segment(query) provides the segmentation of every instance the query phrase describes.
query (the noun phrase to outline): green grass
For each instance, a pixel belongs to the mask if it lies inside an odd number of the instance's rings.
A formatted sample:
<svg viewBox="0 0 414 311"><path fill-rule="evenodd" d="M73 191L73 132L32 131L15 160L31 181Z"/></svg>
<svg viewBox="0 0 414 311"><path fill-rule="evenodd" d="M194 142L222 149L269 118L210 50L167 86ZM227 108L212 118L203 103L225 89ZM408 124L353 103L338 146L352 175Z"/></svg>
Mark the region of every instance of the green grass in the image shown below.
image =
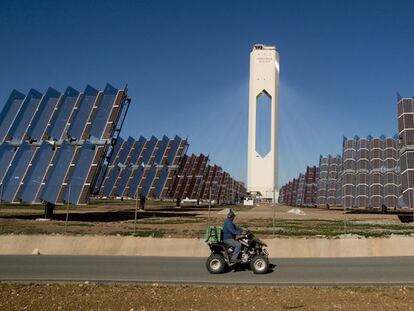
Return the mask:
<svg viewBox="0 0 414 311"><path fill-rule="evenodd" d="M196 218L176 218L172 219L166 218L145 218L143 219L139 219L136 223L143 224L181 224L198 223L206 221L204 219ZM130 220L129 222L134 222L134 220Z"/></svg>
<svg viewBox="0 0 414 311"><path fill-rule="evenodd" d="M338 221L306 220L296 221L288 220L290 221L276 221L274 230L271 221L263 223L256 221L252 224L246 223L245 226L250 228L255 234L267 236L275 234L275 235L285 237L313 237L317 236L328 237L337 237L344 234L352 234L364 237L387 237L391 235L407 235L414 234L414 226L391 224L372 224L348 222Z"/></svg>
<svg viewBox="0 0 414 311"><path fill-rule="evenodd" d="M134 234L133 230L125 231L115 231L111 232L111 235L130 236L139 237L161 237L165 236L165 232L164 232L160 230L147 230L137 229Z"/></svg>
<svg viewBox="0 0 414 311"><path fill-rule="evenodd" d="M136 200L132 199L117 200L111 199L97 199L95 200L91 200L88 206L89 207L110 206L124 206L135 207L136 203L137 203ZM145 207L171 207L175 206L175 202L171 201L163 201L147 200L145 203Z"/></svg>

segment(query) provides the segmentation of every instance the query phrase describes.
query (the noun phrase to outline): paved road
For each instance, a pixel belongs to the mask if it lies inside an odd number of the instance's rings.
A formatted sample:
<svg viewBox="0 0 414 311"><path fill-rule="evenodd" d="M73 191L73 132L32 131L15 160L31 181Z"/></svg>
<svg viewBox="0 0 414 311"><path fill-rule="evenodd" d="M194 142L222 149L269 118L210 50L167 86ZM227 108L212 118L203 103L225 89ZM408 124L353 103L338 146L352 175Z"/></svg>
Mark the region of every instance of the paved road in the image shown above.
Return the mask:
<svg viewBox="0 0 414 311"><path fill-rule="evenodd" d="M81 256L32 256L0 256L0 280L27 281L100 281L177 283L244 284L271 285L408 285L414 286L414 257L383 257L361 258L305 259L271 259L271 263L276 265L271 273L264 275L255 275L250 271L233 271L220 275L211 275L206 271L203 258L149 257Z"/></svg>

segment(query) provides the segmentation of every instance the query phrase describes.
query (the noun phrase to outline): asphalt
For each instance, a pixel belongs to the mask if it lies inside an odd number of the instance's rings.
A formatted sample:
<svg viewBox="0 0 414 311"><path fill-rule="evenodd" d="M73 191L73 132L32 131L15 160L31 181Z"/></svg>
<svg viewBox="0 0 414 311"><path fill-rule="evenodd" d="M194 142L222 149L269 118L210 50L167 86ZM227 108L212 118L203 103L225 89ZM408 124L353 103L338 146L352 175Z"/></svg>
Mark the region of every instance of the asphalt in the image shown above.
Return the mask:
<svg viewBox="0 0 414 311"><path fill-rule="evenodd" d="M378 257L356 258L331 258L293 259L273 258L269 260L274 266L272 271L264 275L254 275L249 269L240 269L219 275L210 275L205 268L205 258L152 257L102 256L71 256L29 255L21 256L5 255L0 257L0 281L68 281L166 283L203 284L217 284L240 285L246 284L279 286L300 285L338 286L349 285L391 285L414 286L414 257Z"/></svg>

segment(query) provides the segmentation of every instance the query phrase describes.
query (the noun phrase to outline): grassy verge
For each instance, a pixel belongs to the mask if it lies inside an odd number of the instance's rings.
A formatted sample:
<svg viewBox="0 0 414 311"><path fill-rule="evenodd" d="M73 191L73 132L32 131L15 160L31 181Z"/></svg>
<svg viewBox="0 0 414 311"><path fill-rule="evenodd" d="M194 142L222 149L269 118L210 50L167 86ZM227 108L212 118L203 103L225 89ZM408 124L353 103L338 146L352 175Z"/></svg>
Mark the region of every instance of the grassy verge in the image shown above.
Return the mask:
<svg viewBox="0 0 414 311"><path fill-rule="evenodd" d="M253 227L251 227L251 223L246 223L245 225L258 235L265 236L270 236L274 235L282 237L325 237L334 238L346 234L351 234L366 237L388 237L391 235L407 235L414 234L414 226L403 224L391 224L359 223L351 221L346 222L342 221L326 220L305 220L297 221L287 220L283 221L276 221L275 226L269 221L265 223L258 221L253 221Z"/></svg>
<svg viewBox="0 0 414 311"><path fill-rule="evenodd" d="M149 212L146 217L139 218L135 224L133 218L133 213L120 220L110 221L91 220L87 221L81 221L69 220L67 225L63 219L43 222L34 219L14 218L0 218L0 234L75 234L86 235L90 234L105 235L134 235L134 227L136 236L170 237L203 238L207 220L206 216L189 216L185 214L163 217L163 213L157 213ZM414 235L414 226L411 224L375 223L352 221L347 222L332 220L276 220L274 227L272 220L262 219L253 219L237 223L243 227L248 228L260 238L285 237L319 237L336 238L346 234L350 234L365 237L388 237L392 235ZM222 225L222 219L215 218L209 222L213 225Z"/></svg>

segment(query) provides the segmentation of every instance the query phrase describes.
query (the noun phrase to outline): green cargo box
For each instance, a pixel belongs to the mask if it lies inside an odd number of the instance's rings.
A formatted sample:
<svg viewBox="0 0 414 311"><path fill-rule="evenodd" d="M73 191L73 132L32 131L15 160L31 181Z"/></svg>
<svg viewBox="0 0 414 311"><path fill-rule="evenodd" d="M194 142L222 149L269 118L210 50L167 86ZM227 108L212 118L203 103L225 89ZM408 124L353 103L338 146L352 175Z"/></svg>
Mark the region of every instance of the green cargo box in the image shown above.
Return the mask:
<svg viewBox="0 0 414 311"><path fill-rule="evenodd" d="M222 242L223 240L223 228L218 226L209 226L206 228L205 237L205 241L208 243L213 243Z"/></svg>

